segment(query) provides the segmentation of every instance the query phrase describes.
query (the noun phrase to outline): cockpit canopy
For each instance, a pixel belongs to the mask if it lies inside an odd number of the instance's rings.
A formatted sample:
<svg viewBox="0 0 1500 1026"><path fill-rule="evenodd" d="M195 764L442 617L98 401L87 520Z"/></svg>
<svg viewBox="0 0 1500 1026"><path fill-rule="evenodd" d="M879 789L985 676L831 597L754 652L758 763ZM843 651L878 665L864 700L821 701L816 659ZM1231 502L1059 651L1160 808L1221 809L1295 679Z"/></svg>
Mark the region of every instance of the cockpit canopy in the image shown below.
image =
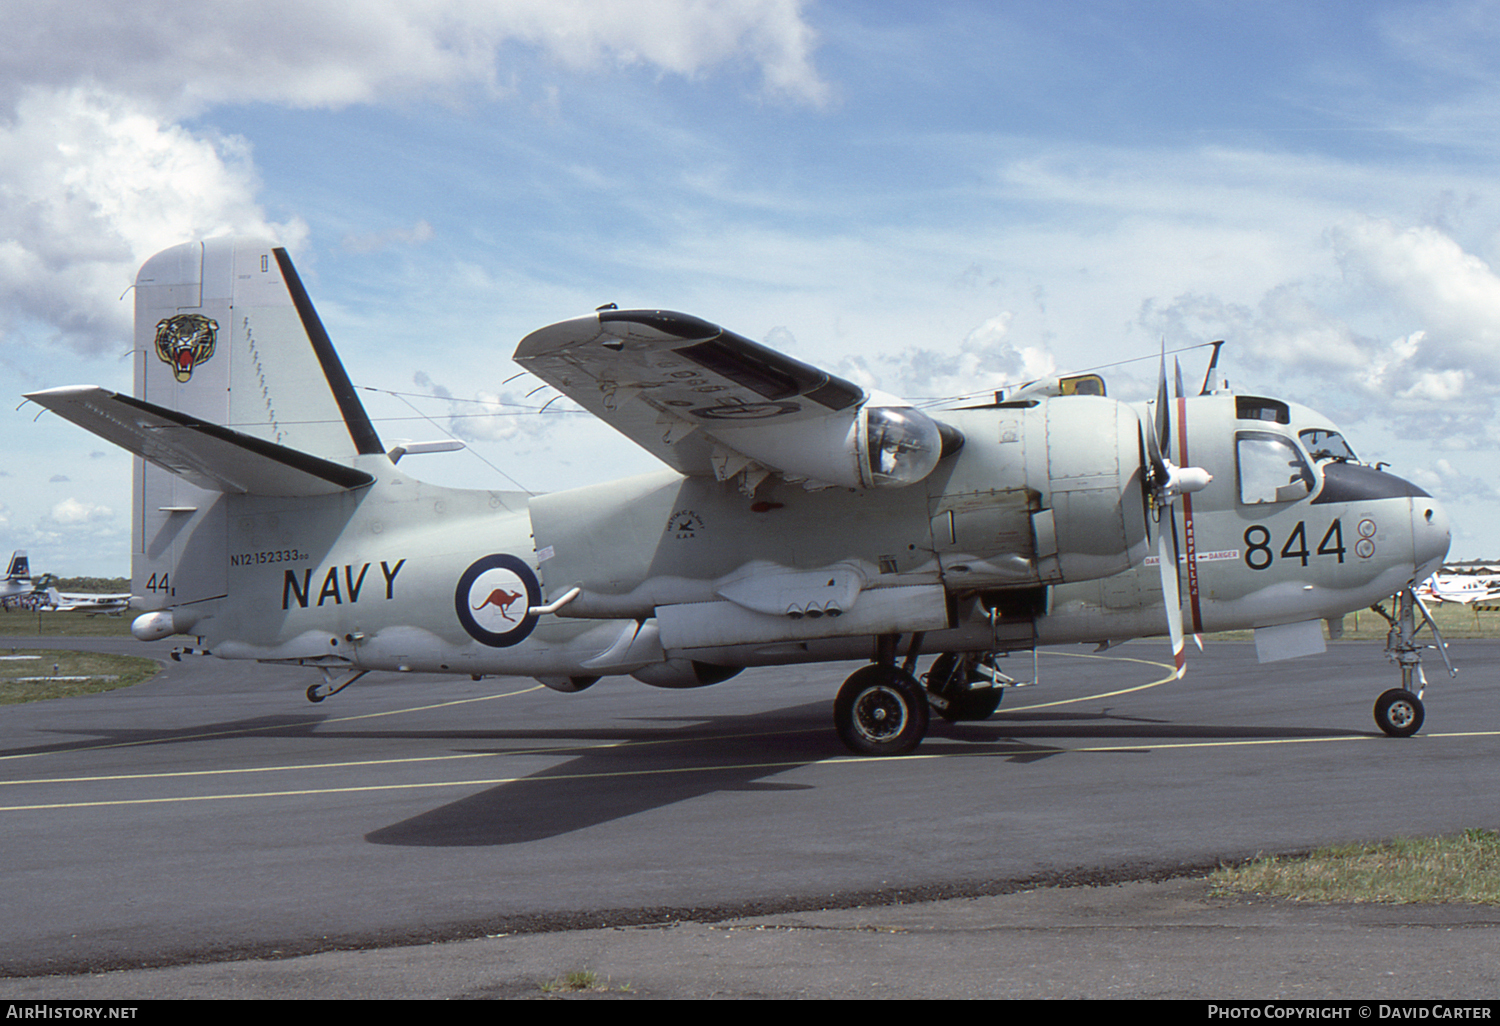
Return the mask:
<svg viewBox="0 0 1500 1026"><path fill-rule="evenodd" d="M1338 431L1328 426L1299 426L1310 420L1315 424L1323 419L1305 408L1273 399L1237 395L1235 440L1240 504L1248 505L1293 502L1317 492L1315 504L1353 501L1357 499L1427 495L1419 487L1376 468L1365 466Z"/></svg>
<svg viewBox="0 0 1500 1026"><path fill-rule="evenodd" d="M1320 463L1328 460L1359 463L1358 457L1339 432L1324 428L1310 428L1299 431L1298 437L1314 461Z"/></svg>

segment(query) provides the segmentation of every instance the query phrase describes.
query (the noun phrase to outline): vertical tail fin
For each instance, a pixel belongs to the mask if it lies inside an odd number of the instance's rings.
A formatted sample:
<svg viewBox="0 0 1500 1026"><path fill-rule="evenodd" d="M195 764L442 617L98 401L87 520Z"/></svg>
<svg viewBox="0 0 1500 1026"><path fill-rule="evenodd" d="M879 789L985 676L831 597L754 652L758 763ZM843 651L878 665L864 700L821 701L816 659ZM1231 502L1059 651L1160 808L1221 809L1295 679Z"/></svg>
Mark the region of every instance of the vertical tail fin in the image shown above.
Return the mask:
<svg viewBox="0 0 1500 1026"><path fill-rule="evenodd" d="M135 347L135 396L149 403L328 460L349 463L357 456L383 453L382 445L285 250L258 239L224 238L177 246L157 254L143 265L136 280ZM225 494L200 488L168 471L137 458L133 499L132 590L141 609L184 607L180 620L188 625L227 593L227 502Z"/></svg>
<svg viewBox="0 0 1500 1026"><path fill-rule="evenodd" d="M6 575L7 579L16 580L26 580L30 579L29 564L27 552L23 550L17 550L12 555Z"/></svg>
<svg viewBox="0 0 1500 1026"><path fill-rule="evenodd" d="M328 459L383 452L379 437L363 408L286 251L261 240L226 238L177 246L153 257L140 269L136 285L136 396L149 402Z"/></svg>

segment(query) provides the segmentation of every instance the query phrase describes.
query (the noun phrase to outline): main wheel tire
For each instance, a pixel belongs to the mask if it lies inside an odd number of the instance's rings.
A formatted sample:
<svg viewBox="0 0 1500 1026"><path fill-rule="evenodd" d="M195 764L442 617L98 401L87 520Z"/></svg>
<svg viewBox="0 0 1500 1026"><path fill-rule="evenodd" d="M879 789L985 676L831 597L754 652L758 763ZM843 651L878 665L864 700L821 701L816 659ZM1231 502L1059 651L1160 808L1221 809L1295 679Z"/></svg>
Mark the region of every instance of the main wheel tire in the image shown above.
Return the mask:
<svg viewBox="0 0 1500 1026"><path fill-rule="evenodd" d="M1003 689L988 687L961 692L946 697L946 707L938 709L940 714L948 722L980 721L988 719L997 709L1003 696Z"/></svg>
<svg viewBox="0 0 1500 1026"><path fill-rule="evenodd" d="M925 735L930 720L926 695L919 683L908 673L898 668L876 664L861 668L849 677L841 688L834 704L835 725L841 740L853 752L864 755L894 756L907 754L917 747Z"/></svg>
<svg viewBox="0 0 1500 1026"><path fill-rule="evenodd" d="M931 705L942 718L950 722L976 721L985 720L995 712L1003 697L1003 689L997 687L971 688L968 679L955 679L959 661L953 654L945 653L935 661L926 676Z"/></svg>
<svg viewBox="0 0 1500 1026"><path fill-rule="evenodd" d="M1374 708L1374 716L1377 724L1383 732L1392 737L1409 737L1416 733L1424 722L1425 710L1422 702L1415 694L1400 688L1386 691L1379 698Z"/></svg>

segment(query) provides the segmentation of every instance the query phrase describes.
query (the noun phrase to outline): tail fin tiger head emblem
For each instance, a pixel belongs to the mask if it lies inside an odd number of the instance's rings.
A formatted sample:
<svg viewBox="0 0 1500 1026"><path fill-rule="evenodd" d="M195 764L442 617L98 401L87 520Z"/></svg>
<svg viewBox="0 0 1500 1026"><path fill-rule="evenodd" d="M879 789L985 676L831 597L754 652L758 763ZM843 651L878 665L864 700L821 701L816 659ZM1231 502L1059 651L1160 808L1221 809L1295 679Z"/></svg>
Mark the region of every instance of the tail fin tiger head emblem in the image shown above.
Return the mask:
<svg viewBox="0 0 1500 1026"><path fill-rule="evenodd" d="M179 314L158 322L155 339L155 348L158 358L172 367L174 376L179 383L188 381L197 366L212 357L215 348L218 325L215 320L199 314Z"/></svg>

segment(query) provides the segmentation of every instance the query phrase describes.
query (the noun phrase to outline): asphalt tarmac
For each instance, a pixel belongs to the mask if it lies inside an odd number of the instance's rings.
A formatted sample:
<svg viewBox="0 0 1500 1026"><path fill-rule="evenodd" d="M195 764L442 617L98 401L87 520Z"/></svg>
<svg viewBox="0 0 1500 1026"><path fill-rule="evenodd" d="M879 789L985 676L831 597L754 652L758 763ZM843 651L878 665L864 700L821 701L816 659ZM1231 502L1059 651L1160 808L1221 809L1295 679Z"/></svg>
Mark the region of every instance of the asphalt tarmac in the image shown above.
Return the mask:
<svg viewBox="0 0 1500 1026"><path fill-rule="evenodd" d="M1227 997L1488 998L1500 992L1500 915L1483 908L1314 907L1210 897L1192 874L1216 862L1343 841L1500 826L1500 714L1490 673L1500 643L1454 644L1456 682L1431 658L1425 730L1406 741L1378 735L1369 708L1394 679L1376 644L1338 644L1325 656L1260 667L1249 644L1222 643L1192 657L1188 680L1168 683L1159 645L1042 653L1039 685L1015 690L989 722L935 726L917 755L889 761L851 758L832 735L830 699L850 665L751 671L710 689L670 693L620 679L570 697L522 680L373 675L319 706L304 699L311 672L188 657L143 686L104 695L0 708L0 850L8 892L0 932L0 997L557 997L549 982L588 969L603 986L586 997ZM139 653L150 645L76 641Z"/></svg>

